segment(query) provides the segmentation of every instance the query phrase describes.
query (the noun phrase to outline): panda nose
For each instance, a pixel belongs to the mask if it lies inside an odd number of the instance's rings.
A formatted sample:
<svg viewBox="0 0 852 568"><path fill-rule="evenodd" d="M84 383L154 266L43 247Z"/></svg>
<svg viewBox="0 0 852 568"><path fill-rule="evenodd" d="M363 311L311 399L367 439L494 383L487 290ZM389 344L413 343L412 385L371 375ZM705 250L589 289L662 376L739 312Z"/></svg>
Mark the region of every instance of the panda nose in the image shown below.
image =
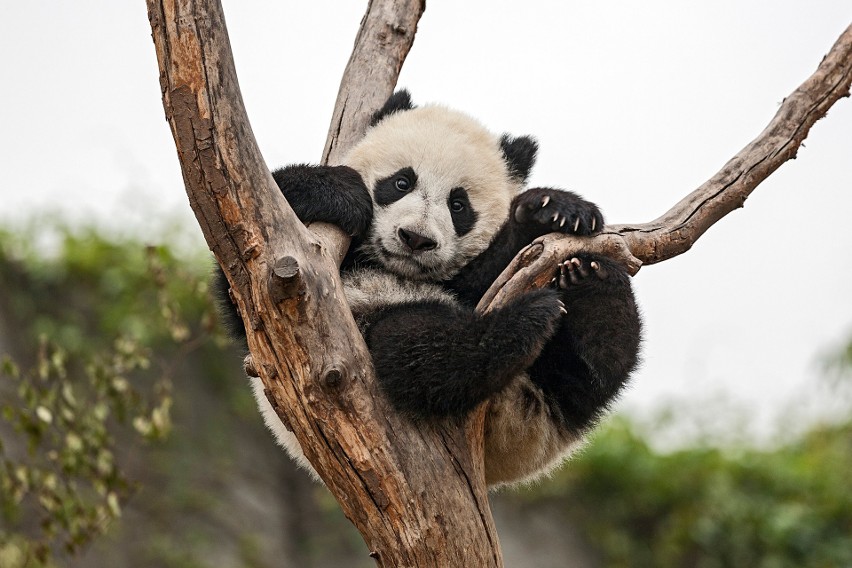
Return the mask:
<svg viewBox="0 0 852 568"><path fill-rule="evenodd" d="M435 249L438 243L425 236L412 231L401 228L399 228L398 235L403 244L412 252L420 252Z"/></svg>

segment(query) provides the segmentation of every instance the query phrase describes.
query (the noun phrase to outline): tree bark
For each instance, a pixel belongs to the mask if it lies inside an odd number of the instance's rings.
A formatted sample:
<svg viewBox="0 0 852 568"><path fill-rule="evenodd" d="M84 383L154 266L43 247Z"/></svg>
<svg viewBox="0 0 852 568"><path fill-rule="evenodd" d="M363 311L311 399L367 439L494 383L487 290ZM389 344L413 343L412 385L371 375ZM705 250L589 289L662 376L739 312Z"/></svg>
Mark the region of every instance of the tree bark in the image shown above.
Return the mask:
<svg viewBox="0 0 852 568"><path fill-rule="evenodd" d="M159 64L164 107L176 144L189 199L208 244L226 273L246 324L250 349L271 401L285 425L295 433L313 466L361 533L379 566L502 566L502 558L487 500L482 458L483 408L462 424L416 425L396 417L378 391L369 354L346 306L337 267L349 241L338 229L327 225L304 228L281 196L257 147L240 94L221 6L218 0L146 0ZM714 222L744 201L752 189L794 153L812 124L849 88L850 34L848 29L812 78L788 99L766 131L713 178L658 220L642 225L611 226L594 239L568 239L549 235L522 252L496 283L477 310L489 310L530 288L548 284L556 263L578 248L598 250L624 260L634 273L643 262L654 263L685 251ZM336 164L364 131L371 113L390 95L425 6L422 0L371 0L364 18L338 96L323 160Z"/></svg>
<svg viewBox="0 0 852 568"><path fill-rule="evenodd" d="M378 566L502 566L502 558L488 503L483 471L481 414L466 423L417 426L395 415L378 391L369 355L346 305L336 264L347 242L326 225L315 235L299 222L278 190L259 152L241 99L221 6L217 0L146 0L159 64L164 108L175 139L188 197L210 248L225 271L246 324L249 345L255 365L284 424L294 432L313 466L363 536ZM339 98L325 157L335 160L363 133L370 113L391 93L425 5L418 1L374 0L369 4Z"/></svg>

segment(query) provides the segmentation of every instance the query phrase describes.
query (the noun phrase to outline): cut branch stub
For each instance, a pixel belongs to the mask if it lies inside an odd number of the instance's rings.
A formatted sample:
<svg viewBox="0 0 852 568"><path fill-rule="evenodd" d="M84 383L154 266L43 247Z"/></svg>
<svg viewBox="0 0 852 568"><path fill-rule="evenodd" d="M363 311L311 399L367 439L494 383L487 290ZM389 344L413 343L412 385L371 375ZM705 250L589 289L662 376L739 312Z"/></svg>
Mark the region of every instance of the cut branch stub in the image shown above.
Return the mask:
<svg viewBox="0 0 852 568"><path fill-rule="evenodd" d="M276 260L272 267L269 282L269 291L272 302L279 303L285 300L292 299L304 294L304 284L301 277L299 263L293 256L284 256Z"/></svg>
<svg viewBox="0 0 852 568"><path fill-rule="evenodd" d="M323 383L326 388L332 390L340 389L344 381L344 371L337 368L331 368L323 374Z"/></svg>

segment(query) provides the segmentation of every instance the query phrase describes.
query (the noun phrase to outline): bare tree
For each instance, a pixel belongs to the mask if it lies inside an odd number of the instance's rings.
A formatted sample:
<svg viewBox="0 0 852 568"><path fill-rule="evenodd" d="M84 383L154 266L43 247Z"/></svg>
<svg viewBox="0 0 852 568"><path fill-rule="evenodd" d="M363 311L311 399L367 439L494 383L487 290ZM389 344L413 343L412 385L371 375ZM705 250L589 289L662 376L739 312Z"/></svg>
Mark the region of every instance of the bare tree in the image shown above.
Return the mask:
<svg viewBox="0 0 852 568"><path fill-rule="evenodd" d="M254 364L283 423L296 434L305 454L364 538L378 566L502 566L502 558L487 499L482 448L484 405L463 421L441 424L413 424L395 415L378 392L370 357L345 302L337 268L349 242L336 227L313 225L309 229L299 222L278 190L260 154L242 103L220 1L214 0L175 2L146 0L159 64L164 108L174 136L189 200L210 248L228 276L234 298L243 313ZM685 251L711 224L741 204L758 184L794 154L814 122L839 98L848 95L852 74L852 27L846 30L811 78L785 100L769 127L717 174L656 221L640 225L611 226L591 240L549 235L524 250L494 285L477 309L490 310L526 290L548 283L555 263L580 248L619 257L634 274L643 263L659 262ZM423 0L370 0L340 87L323 159L334 164L363 135L370 115L391 93L425 7Z"/></svg>

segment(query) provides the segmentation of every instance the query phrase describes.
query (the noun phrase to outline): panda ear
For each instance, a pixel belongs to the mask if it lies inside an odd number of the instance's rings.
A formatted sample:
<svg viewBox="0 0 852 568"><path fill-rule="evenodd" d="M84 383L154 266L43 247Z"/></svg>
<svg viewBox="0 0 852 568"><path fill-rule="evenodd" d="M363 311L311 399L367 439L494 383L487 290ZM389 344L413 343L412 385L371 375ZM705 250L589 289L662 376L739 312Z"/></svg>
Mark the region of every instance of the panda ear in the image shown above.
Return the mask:
<svg viewBox="0 0 852 568"><path fill-rule="evenodd" d="M519 182L524 183L527 179L535 162L538 147L538 143L530 136L522 136L514 138L508 134L503 134L500 141L500 145L511 177Z"/></svg>
<svg viewBox="0 0 852 568"><path fill-rule="evenodd" d="M401 89L390 96L381 109L375 112L371 118L370 126L375 126L385 118L397 112L415 109L415 105L411 101L410 93L405 89Z"/></svg>

